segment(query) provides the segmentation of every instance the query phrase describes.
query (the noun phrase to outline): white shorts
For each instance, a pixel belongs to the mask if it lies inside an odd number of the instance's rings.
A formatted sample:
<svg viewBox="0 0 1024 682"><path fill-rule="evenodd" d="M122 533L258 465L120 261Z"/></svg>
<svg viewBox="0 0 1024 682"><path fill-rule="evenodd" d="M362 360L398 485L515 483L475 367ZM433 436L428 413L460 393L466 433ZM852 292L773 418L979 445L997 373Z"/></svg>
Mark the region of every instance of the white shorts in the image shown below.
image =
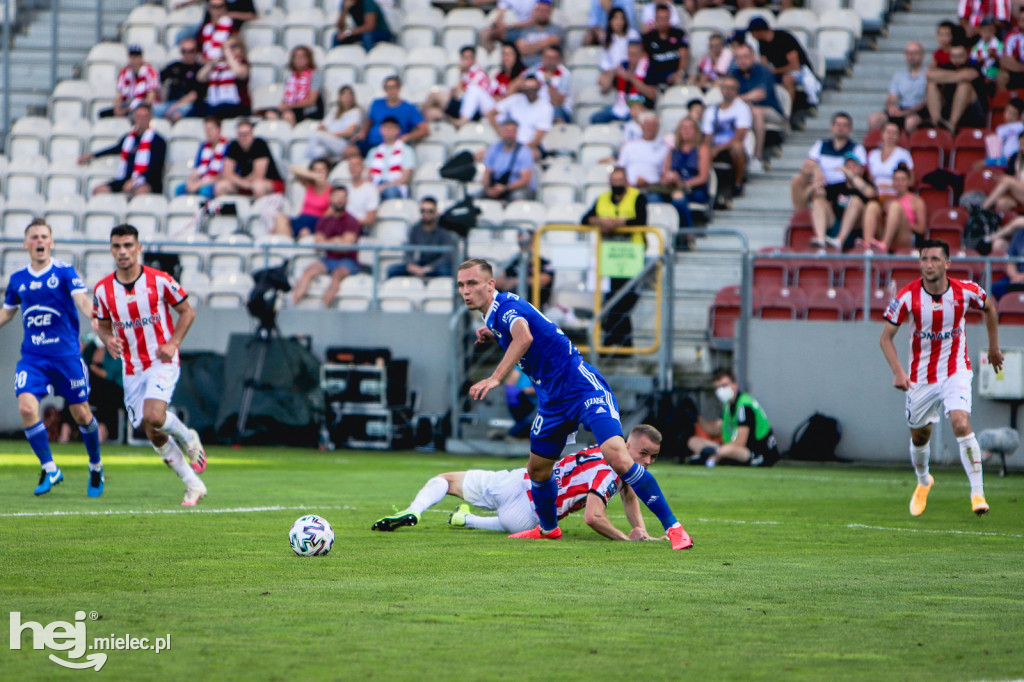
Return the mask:
<svg viewBox="0 0 1024 682"><path fill-rule="evenodd" d="M973 371L963 371L936 383L916 383L907 391L906 402L907 425L911 428L919 428L931 423L937 423L940 416L939 407L944 405L944 413L948 415L953 409L970 413L972 405L972 385Z"/></svg>
<svg viewBox="0 0 1024 682"><path fill-rule="evenodd" d="M180 366L171 364L154 364L140 374L123 377L124 389L124 402L130 422L135 429L141 425L143 418L143 407L146 399L155 399L170 404L180 373Z"/></svg>
<svg viewBox="0 0 1024 682"><path fill-rule="evenodd" d="M537 526L539 522L532 503L527 494L526 469L521 468L510 471L467 470L463 480L463 498L473 506L495 511L506 532L513 533L531 529Z"/></svg>

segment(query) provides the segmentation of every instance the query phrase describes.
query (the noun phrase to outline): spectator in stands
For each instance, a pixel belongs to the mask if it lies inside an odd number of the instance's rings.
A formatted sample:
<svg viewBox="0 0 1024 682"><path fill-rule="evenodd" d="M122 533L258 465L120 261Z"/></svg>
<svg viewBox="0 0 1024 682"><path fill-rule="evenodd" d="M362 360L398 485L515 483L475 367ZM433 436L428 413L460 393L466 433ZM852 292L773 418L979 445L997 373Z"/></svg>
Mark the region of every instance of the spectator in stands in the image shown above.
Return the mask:
<svg viewBox="0 0 1024 682"><path fill-rule="evenodd" d="M901 163L913 172L913 159L909 150L899 146L901 131L897 123L891 121L884 123L881 134L881 146L868 152L867 161L868 176L877 189L880 200L885 201L896 195L896 191L893 185L893 172Z"/></svg>
<svg viewBox="0 0 1024 682"><path fill-rule="evenodd" d="M198 60L198 48L195 38L185 38L179 45L181 59L170 64L161 71L159 77L162 85L161 100L153 105L154 116L165 118L173 122L190 115L203 93L203 86L199 83L197 76L201 65Z"/></svg>
<svg viewBox="0 0 1024 682"><path fill-rule="evenodd" d="M654 27L642 35L643 45L650 64L644 81L649 84L661 87L685 83L688 79L687 74L689 63L689 45L685 32L670 23L670 5L660 4L656 6Z"/></svg>
<svg viewBox="0 0 1024 682"><path fill-rule="evenodd" d="M927 230L926 206L924 200L913 192L912 170L901 164L893 172L893 186L897 194L882 207L877 203L870 204L864 223L864 245L888 254L901 249L914 248L918 240L923 240ZM884 232L881 240L877 240L878 228L882 221L881 215L884 211Z"/></svg>
<svg viewBox="0 0 1024 682"><path fill-rule="evenodd" d="M368 232L373 226L376 221L380 200L380 194L377 188L369 179L366 172L365 161L353 146L346 154L350 178L348 189L347 211L358 221L364 232Z"/></svg>
<svg viewBox="0 0 1024 682"><path fill-rule="evenodd" d="M398 76L391 75L384 79L383 86L386 97L375 99L372 103L367 115L363 120L362 129L353 137L353 141L358 141L364 154L372 147L380 144L383 140L380 129L381 123L388 118L394 119L400 126L399 140L407 144L411 144L429 135L429 127L417 107L401 98L401 81Z"/></svg>
<svg viewBox="0 0 1024 682"><path fill-rule="evenodd" d="M228 38L237 34L239 28L228 14L226 0L208 0L206 15L197 37L199 42L199 51L204 62L215 62L223 58L224 45Z"/></svg>
<svg viewBox="0 0 1024 682"><path fill-rule="evenodd" d="M994 20L990 17L985 17L977 28L977 41L969 51L969 60L978 68L986 82L986 94L990 95L994 92L996 80L1000 69L999 60L1004 51L1003 43L996 34L996 28Z"/></svg>
<svg viewBox="0 0 1024 682"><path fill-rule="evenodd" d="M437 246L456 247L457 237L448 230L439 226L438 204L434 197L428 196L422 199L419 206L420 220L410 225L406 246ZM403 252L403 262L391 265L387 271L387 278L399 276L413 276L426 278L451 276L453 253L411 250Z"/></svg>
<svg viewBox="0 0 1024 682"><path fill-rule="evenodd" d="M92 194L123 193L130 198L144 194L161 194L163 190L163 175L167 144L163 137L151 127L152 111L149 104L141 103L136 106L132 115L133 127L113 145L103 150L84 154L78 158L78 164L84 164L97 157L120 154L120 162L116 178L95 188Z"/></svg>
<svg viewBox="0 0 1024 682"><path fill-rule="evenodd" d="M481 44L487 52L492 51L496 42L503 42L514 43L518 36L519 32L531 22L533 9L538 0L498 0L494 21L481 32Z"/></svg>
<svg viewBox="0 0 1024 682"><path fill-rule="evenodd" d="M678 10L671 0L658 0L646 4L642 6L638 26L641 33L647 33L654 29L657 21L657 11L661 8L667 8L669 12L669 24L673 27L681 27L682 23L681 17Z"/></svg>
<svg viewBox="0 0 1024 682"><path fill-rule="evenodd" d="M796 96L798 82L802 87L808 102L812 107L818 103L818 97L821 87L811 69L809 60L803 48L793 34L783 29L773 30L764 18L756 15L750 23L747 29L758 42L762 62L771 69L776 81L782 85L789 94L795 109L797 101Z"/></svg>
<svg viewBox="0 0 1024 682"><path fill-rule="evenodd" d="M519 251L502 265L498 270L502 273L495 278L495 290L503 292L519 293L519 274L521 261L525 258L527 271L526 292L528 300L532 301L532 289L534 282L533 252L535 237L535 231L530 229L519 232ZM543 310L548 308L553 289L555 272L551 262L542 256L540 260L539 303L538 309Z"/></svg>
<svg viewBox="0 0 1024 682"><path fill-rule="evenodd" d="M891 79L884 111L876 112L870 115L868 123L869 130L880 128L887 121L893 122L910 134L922 124L922 116L927 115L926 104L926 94L927 78L924 63L925 48L919 41L909 41L904 48L906 67L894 73Z"/></svg>
<svg viewBox="0 0 1024 682"><path fill-rule="evenodd" d="M519 93L510 96L501 101L486 115L495 129L500 134L499 120L513 119L518 125L517 140L531 150L536 160L543 155L543 139L553 124L554 113L552 105L539 97L540 84L536 76L526 75Z"/></svg>
<svg viewBox="0 0 1024 682"><path fill-rule="evenodd" d="M937 47L932 56L932 60L928 70L938 67L946 66L949 62L949 53L950 49L955 42L961 42L965 40L966 36L962 28L954 22L948 20L944 20L939 23L936 28L936 39Z"/></svg>
<svg viewBox="0 0 1024 682"><path fill-rule="evenodd" d="M703 143L704 138L697 121L687 117L679 121L675 133L675 146L664 159L661 185L671 189L670 200L679 213L681 226L691 227L695 224L689 207L690 202L706 204L709 200L708 184L711 171L711 148Z"/></svg>
<svg viewBox="0 0 1024 682"><path fill-rule="evenodd" d="M787 121L781 104L778 99L775 88L775 78L768 67L758 62L753 50L748 44L742 43L734 48L734 64L730 74L737 79L739 98L750 106L752 118L752 127L754 134L754 158L750 159L752 172L759 173L763 170L764 151L768 124L778 126L785 130Z"/></svg>
<svg viewBox="0 0 1024 682"><path fill-rule="evenodd" d="M313 233L317 222L326 212L330 201L331 187L328 181L331 165L327 159L317 159L310 163L308 169L297 165L290 166L291 177L305 187L304 199L298 215L292 218L283 212L276 214L273 233L298 240Z"/></svg>
<svg viewBox="0 0 1024 682"><path fill-rule="evenodd" d="M647 193L648 186L658 184L661 179L666 158L669 154L670 148L660 134L660 120L655 112L647 112L641 119L642 137L623 144L618 154L617 165L626 171L628 184L646 193L648 202L661 200L660 196Z"/></svg>
<svg viewBox="0 0 1024 682"><path fill-rule="evenodd" d="M625 46L628 41L627 36L629 32L636 33L635 39L639 39L639 34L636 30L637 22L635 0L591 0L591 6L588 14L587 31L583 40L583 45L590 45L601 46L607 50L615 35L620 36L622 52L611 64L617 64L625 60Z"/></svg>
<svg viewBox="0 0 1024 682"><path fill-rule="evenodd" d="M615 102L594 113L590 118L591 123L608 123L628 120L630 116L628 98L635 94L644 98L646 107L652 110L658 89L645 81L649 64L641 42L630 42L627 49L627 60L613 69L601 73L599 77L599 86L603 94L615 89L617 93Z"/></svg>
<svg viewBox="0 0 1024 682"><path fill-rule="evenodd" d="M582 217L581 224L599 227L604 239L612 241L628 241L641 245L646 243L643 234L617 235L613 231L621 227L647 224L646 197L638 189L629 186L625 170L617 166L610 174L610 189L599 196L587 214ZM604 320L604 345L631 347L633 343L630 312L640 297L635 290L626 295L610 309ZM630 278L609 278L609 287L605 300L613 297L630 282Z"/></svg>
<svg viewBox="0 0 1024 682"><path fill-rule="evenodd" d="M572 75L569 69L564 65L561 46L549 46L543 51L541 66L530 73L537 78L540 87L539 96L552 104L554 120L568 123L572 122L573 103L572 92Z"/></svg>
<svg viewBox="0 0 1024 682"><path fill-rule="evenodd" d="M342 0L340 13L338 17L333 45L361 44L365 51L369 52L375 45L381 42L394 42L394 35L383 11L377 0Z"/></svg>
<svg viewBox="0 0 1024 682"><path fill-rule="evenodd" d="M603 39L598 43L602 48L600 58L599 67L602 72L613 70L619 65L627 61L627 51L629 42L642 42L642 38L627 17L627 13L622 9L616 6L608 14L607 24L603 32ZM601 0L594 0L596 4Z"/></svg>
<svg viewBox="0 0 1024 682"><path fill-rule="evenodd" d="M1024 217L1019 216L1006 226L1012 225L1015 231L1006 253L1007 258L1015 259L1005 263L1006 275L993 283L991 289L991 293L997 300L1006 294L1015 291L1024 291L1024 230L1019 229L1024 226Z"/></svg>
<svg viewBox="0 0 1024 682"><path fill-rule="evenodd" d="M821 248L829 247L841 251L853 231L859 227L864 216L866 206L878 208L878 203L874 200L878 198L877 190L865 176L865 159L855 151L847 153L839 170L844 176L844 182L828 188L823 184L813 188L811 202L811 213L814 236L811 240L811 246ZM838 233L834 236L829 234L838 228Z"/></svg>
<svg viewBox="0 0 1024 682"><path fill-rule="evenodd" d="M1005 36L1004 45L1004 53L999 59L1000 70L997 79L997 90L1017 89L1024 88L1024 12L1019 12L1017 22L1013 29Z"/></svg>
<svg viewBox="0 0 1024 682"><path fill-rule="evenodd" d="M324 292L322 300L325 307L329 307L333 301L342 280L348 275L358 273L360 269L355 251L328 250L316 261L310 264L302 273L292 293L293 302L297 304L304 296L313 280L320 275L326 274L330 276L330 281ZM355 244L362 232L357 220L347 212L347 191L345 187L336 185L331 190L329 206L326 212L315 224L314 240L316 244L336 247Z"/></svg>
<svg viewBox="0 0 1024 682"><path fill-rule="evenodd" d="M312 50L307 46L298 46L292 49L288 65L289 72L285 82L283 97L277 108L263 112L266 119L282 119L292 126L306 118L323 119L322 76L316 65Z"/></svg>
<svg viewBox="0 0 1024 682"><path fill-rule="evenodd" d="M143 48L137 44L130 44L127 49L128 53L128 63L118 74L113 104L112 108L104 109L99 112L99 118L119 117L126 116L142 103L152 106L160 94L160 75L153 66L143 60Z"/></svg>
<svg viewBox="0 0 1024 682"><path fill-rule="evenodd" d="M952 132L961 127L985 127L986 120L981 102L983 97L983 79L978 69L968 61L968 47L963 43L954 43L949 50L950 62L943 66L928 69L926 95L927 109L930 120Z"/></svg>
<svg viewBox="0 0 1024 682"><path fill-rule="evenodd" d="M284 193L286 188L266 141L255 136L253 123L247 120L239 121L236 127L236 139L230 143L227 150L222 175L215 185L215 195L238 194L247 196L260 197L270 194Z"/></svg>
<svg viewBox="0 0 1024 682"><path fill-rule="evenodd" d="M491 78L489 93L495 101L499 101L517 92L521 84L526 68L522 61L517 48L513 43L503 43L501 50L501 60L498 68Z"/></svg>
<svg viewBox="0 0 1024 682"><path fill-rule="evenodd" d="M208 200L214 198L215 185L223 170L229 141L222 136L222 130L221 121L215 117L207 117L204 121L204 134L205 138L198 151L192 168L185 182L178 185L175 190L175 196L187 194L199 195Z"/></svg>
<svg viewBox="0 0 1024 682"><path fill-rule="evenodd" d="M695 97L687 102L687 117L695 121L698 125L698 130L702 122L705 109L706 108L703 99Z"/></svg>
<svg viewBox="0 0 1024 682"><path fill-rule="evenodd" d="M202 105L197 111L204 116L215 116L222 119L249 115L251 111L248 85L249 67L246 57L246 48L240 36L235 35L228 38L224 45L223 53L220 58L206 62L197 74L197 79L206 85L206 95Z"/></svg>
<svg viewBox="0 0 1024 682"><path fill-rule="evenodd" d="M721 437L721 443L695 435L688 440L688 448L693 454L687 463L712 467L725 462L754 467L770 467L779 460L780 456L772 427L759 403L748 393L740 391L735 375L728 369L715 370L712 378L716 396L723 406L722 418L711 422L698 418L698 426L713 437Z"/></svg>
<svg viewBox="0 0 1024 682"><path fill-rule="evenodd" d="M475 121L494 106L494 99L490 94L491 80L485 69L478 64L475 45L465 45L460 50L459 68L460 74L459 82L446 93L439 91L430 94L423 107L424 116L428 121L440 120L447 117L457 128L470 121Z"/></svg>
<svg viewBox="0 0 1024 682"><path fill-rule="evenodd" d="M727 164L732 168L732 197L742 195L748 162L746 139L752 125L752 113L748 104L738 97L738 80L730 75L719 80L719 88L723 98L721 103L708 107L704 113L701 130L710 146L712 161Z"/></svg>
<svg viewBox="0 0 1024 682"><path fill-rule="evenodd" d="M379 190L381 199L403 199L409 197L409 186L413 171L416 167L415 153L410 146L400 139L401 126L395 118L390 117L383 120L380 126L382 142L371 149L367 156L370 180Z"/></svg>
<svg viewBox="0 0 1024 682"><path fill-rule="evenodd" d="M499 126L500 140L489 147L483 161L485 168L482 180L483 190L483 197L506 202L517 199L530 200L535 199L536 183L534 156L526 146L517 141L518 125L514 119L505 119Z"/></svg>
<svg viewBox="0 0 1024 682"><path fill-rule="evenodd" d="M537 0L532 12L530 21L518 31L518 35L515 42L524 63L529 70L540 66L543 50L551 46L561 46L564 38L564 29L551 21L552 13L551 0Z"/></svg>
<svg viewBox="0 0 1024 682"><path fill-rule="evenodd" d="M256 20L258 16L253 0L226 0L226 4L223 10L232 21L232 32L238 32L246 21ZM179 43L186 37L198 38L203 27L211 21L212 14L208 3L201 24L191 29L181 29L188 32L179 34L175 42ZM171 9L177 9L202 2L204 0L183 0L173 4ZM213 0L216 5L218 0Z"/></svg>
<svg viewBox="0 0 1024 682"><path fill-rule="evenodd" d="M985 164L991 167L1006 168L1010 158L1020 150L1020 137L1024 130L1024 122L1022 118L1024 114L1024 101L1019 98L1012 98L1004 108L1004 122L998 126L993 134L998 144L999 152L996 156L986 157ZM990 142L986 136L986 147Z"/></svg>
<svg viewBox="0 0 1024 682"><path fill-rule="evenodd" d="M847 154L852 152L862 159L866 157L865 148L851 138L852 128L852 119L848 113L840 111L833 115L831 125L831 137L816 142L811 148L799 172L791 178L791 197L794 209L798 211L806 207L811 197L810 190L814 187L824 185L830 198L846 182L846 178L840 167L844 164ZM831 191L829 186L836 186Z"/></svg>
<svg viewBox="0 0 1024 682"><path fill-rule="evenodd" d="M694 84L705 90L715 85L721 77L729 73L733 65L733 50L725 45L725 36L719 32L713 32L708 39L708 51L700 59L695 77Z"/></svg>
<svg viewBox="0 0 1024 682"><path fill-rule="evenodd" d="M1001 176L996 186L986 198L981 207L987 209L993 209L1004 214L1014 210L1024 203L1024 154L1019 151L1007 159L1006 175ZM1020 144L1024 145L1024 132L1019 138Z"/></svg>
<svg viewBox="0 0 1024 682"><path fill-rule="evenodd" d="M980 26L988 19L992 21L994 28L997 23L1002 30L1009 24L1012 15L1011 0L958 0L958 8L957 12L960 26L966 35L973 37L979 33Z"/></svg>
<svg viewBox="0 0 1024 682"><path fill-rule="evenodd" d="M339 89L336 101L329 115L325 116L316 129L311 134L307 145L306 154L307 159L326 158L335 161L342 158L353 136L361 129L364 116L364 112L357 102L354 90L350 85L344 85Z"/></svg>

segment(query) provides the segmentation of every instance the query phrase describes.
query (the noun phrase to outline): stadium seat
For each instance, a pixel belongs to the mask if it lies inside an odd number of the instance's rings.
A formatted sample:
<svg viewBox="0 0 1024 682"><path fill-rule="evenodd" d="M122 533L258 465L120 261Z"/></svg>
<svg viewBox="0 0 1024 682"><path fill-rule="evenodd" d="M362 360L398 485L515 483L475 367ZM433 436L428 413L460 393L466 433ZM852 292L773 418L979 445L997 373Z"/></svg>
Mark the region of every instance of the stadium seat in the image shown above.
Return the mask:
<svg viewBox="0 0 1024 682"><path fill-rule="evenodd" d="M539 198L545 205L550 206L572 203L577 201L582 184L583 176L582 168L576 163L556 159L542 172L539 183Z"/></svg>
<svg viewBox="0 0 1024 682"><path fill-rule="evenodd" d="M295 0L289 0L288 6L289 10L281 27L279 38L280 42L289 52L297 46L317 46L321 28L328 25L323 11L319 7L297 8Z"/></svg>
<svg viewBox="0 0 1024 682"><path fill-rule="evenodd" d="M919 128L910 136L909 147L914 163L915 176L921 178L934 170L945 167L953 146L953 137L949 131L939 128Z"/></svg>
<svg viewBox="0 0 1024 682"><path fill-rule="evenodd" d="M791 215L786 234L786 246L794 250L801 251L806 251L811 250L810 241L813 237L813 229L811 221L810 209L802 209L795 212Z"/></svg>
<svg viewBox="0 0 1024 682"><path fill-rule="evenodd" d="M64 194L47 199L44 210L44 217L52 229L54 240L69 238L75 238L85 211L86 205L85 199L80 194Z"/></svg>
<svg viewBox="0 0 1024 682"><path fill-rule="evenodd" d="M5 238L21 241L24 239L24 230L34 218L39 216L39 208L45 205L45 200L41 195L33 193L17 194L8 198L4 205L2 213L2 233ZM23 249L19 248L19 255L23 261L25 255Z"/></svg>
<svg viewBox="0 0 1024 682"><path fill-rule="evenodd" d="M965 177L963 192L980 191L987 195L993 190L998 183L999 179L1002 174L987 168L973 170Z"/></svg>
<svg viewBox="0 0 1024 682"><path fill-rule="evenodd" d="M82 194L82 187L84 179L84 168L68 161L65 156L62 160L50 161L44 182L43 193L48 199L64 194Z"/></svg>
<svg viewBox="0 0 1024 682"><path fill-rule="evenodd" d="M649 203L647 206L647 222L651 226L660 228L662 235L664 247L668 247L674 244L676 234L679 229L679 214L675 207L667 203ZM649 242L648 247L652 246Z"/></svg>
<svg viewBox="0 0 1024 682"><path fill-rule="evenodd" d="M746 31L752 19L759 17L765 20L770 27L774 27L776 23L776 16L771 10L757 7L748 7L736 11L732 19L731 26L733 30L741 30Z"/></svg>
<svg viewBox="0 0 1024 682"><path fill-rule="evenodd" d="M506 205L503 214L503 223L505 226L522 225L534 230L545 222L545 208L542 203L535 201L514 201Z"/></svg>
<svg viewBox="0 0 1024 682"><path fill-rule="evenodd" d="M86 80L63 80L57 84L48 100L48 110L51 121L55 122L72 119L83 119L88 116L90 103L95 90Z"/></svg>
<svg viewBox="0 0 1024 682"><path fill-rule="evenodd" d="M414 171L412 183L412 194L417 201L427 196L431 196L438 200L447 200L450 196L450 181L443 179L439 174L440 164L422 164Z"/></svg>
<svg viewBox="0 0 1024 682"><path fill-rule="evenodd" d="M89 133L89 140L87 146L87 152L95 152L111 146L130 130L131 124L124 118L112 118L99 119L93 123Z"/></svg>
<svg viewBox="0 0 1024 682"><path fill-rule="evenodd" d="M810 321L840 321L851 318L856 306L854 296L845 289L813 287L805 290L806 296L806 303L802 317Z"/></svg>
<svg viewBox="0 0 1024 682"><path fill-rule="evenodd" d="M86 58L84 68L84 77L92 86L112 90L115 85L118 71L127 63L127 55L126 44L118 42L100 42L91 48ZM200 20L198 18L193 25L198 24Z"/></svg>
<svg viewBox="0 0 1024 682"><path fill-rule="evenodd" d="M390 43L378 43L365 57L363 69L363 82L375 87L382 87L383 82L386 77L399 74L407 59L407 53L403 47Z"/></svg>
<svg viewBox="0 0 1024 682"><path fill-rule="evenodd" d="M836 261L836 271L839 278L839 284L854 296L859 298L863 296L866 272L865 267L866 259L851 259ZM878 267L878 261L874 261L867 275L869 279L868 285L870 289L877 289L881 284L881 277Z"/></svg>
<svg viewBox="0 0 1024 682"><path fill-rule="evenodd" d="M410 10L403 19L400 41L401 45L407 50L411 50L417 47L435 46L439 44L440 33L444 23L444 13L440 10L435 8Z"/></svg>
<svg viewBox="0 0 1024 682"><path fill-rule="evenodd" d="M732 350L734 341L736 324L741 314L741 288L737 285L730 285L719 290L716 294L709 310L708 333L709 346L717 350Z"/></svg>
<svg viewBox="0 0 1024 682"><path fill-rule="evenodd" d="M997 303L998 317L998 321L1000 325L1006 324L1013 325L1024 325L1024 292L1016 291L1007 292Z"/></svg>
<svg viewBox="0 0 1024 682"><path fill-rule="evenodd" d="M11 160L26 156L45 156L47 148L51 129L50 121L46 118L34 116L25 116L15 121L7 137L5 151Z"/></svg>
<svg viewBox="0 0 1024 682"><path fill-rule="evenodd" d="M752 286L757 290L786 287L790 282L789 273L789 261L783 259L755 258L753 265L753 275Z"/></svg>
<svg viewBox="0 0 1024 682"><path fill-rule="evenodd" d="M963 230L967 220L968 213L966 209L960 207L956 207L930 213L928 221L929 237L942 239L948 243L952 251L959 250L962 246Z"/></svg>
<svg viewBox="0 0 1024 682"><path fill-rule="evenodd" d="M924 200L926 208L927 215L937 214L947 210L951 207L953 199L953 193L951 189L940 189L934 188L928 185L922 185L917 193Z"/></svg>
<svg viewBox="0 0 1024 682"><path fill-rule="evenodd" d="M255 20L245 22L242 28L242 36L249 49L281 44L280 36L281 26L284 21L284 14L280 9L275 8L269 13L263 14Z"/></svg>
<svg viewBox="0 0 1024 682"><path fill-rule="evenodd" d="M485 258L495 263L500 263L510 258L520 250L516 240L516 232L478 228L469 231L467 242L467 252Z"/></svg>
<svg viewBox="0 0 1024 682"><path fill-rule="evenodd" d="M149 194L142 194L134 197L128 202L125 217L125 221L135 226L140 232L140 241L163 231L164 223L167 212L168 201L163 195Z"/></svg>
<svg viewBox="0 0 1024 682"><path fill-rule="evenodd" d="M973 168L976 163L985 160L985 136L990 132L983 129L972 128L960 130L954 139L952 152L951 169L954 173L966 176Z"/></svg>
<svg viewBox="0 0 1024 682"><path fill-rule="evenodd" d="M921 277L920 265L914 260L891 260L889 261L883 261L878 263L880 274L881 284L885 285L891 282L895 284L897 289L901 288L912 281Z"/></svg>
<svg viewBox="0 0 1024 682"><path fill-rule="evenodd" d="M871 34L877 34L885 31L890 6L888 0L851 0L849 6L861 19L864 33Z"/></svg>
<svg viewBox="0 0 1024 682"><path fill-rule="evenodd" d="M6 176L4 182L4 194L8 201L20 196L34 195L42 191L42 180L48 170L48 162L46 157L40 155L26 154L19 156L13 156L7 165Z"/></svg>
<svg viewBox="0 0 1024 682"><path fill-rule="evenodd" d="M791 261L789 266L791 274L790 284L806 290L811 288L818 289L830 289L837 284L834 266L835 261L816 258L803 258Z"/></svg>
<svg viewBox="0 0 1024 682"><path fill-rule="evenodd" d="M793 8L781 11L775 22L775 28L786 30L802 41L805 47L814 47L813 40L819 25L817 16L811 9Z"/></svg>
<svg viewBox="0 0 1024 682"><path fill-rule="evenodd" d="M489 199L476 199L473 204L481 211L477 224L481 227L500 227L503 221L504 215L504 207L503 203L497 200Z"/></svg>
<svg viewBox="0 0 1024 682"><path fill-rule="evenodd" d="M119 223L124 222L124 218L127 211L127 198L122 194L101 194L92 196L88 199L83 217L84 223L81 229L89 239L109 240L110 229Z"/></svg>
<svg viewBox="0 0 1024 682"><path fill-rule="evenodd" d="M51 128L48 142L47 155L52 161L62 161L68 164L76 163L78 158L84 151L86 138L90 129L90 124L87 120L77 117L70 117L65 119L60 119L54 122Z"/></svg>
<svg viewBox="0 0 1024 682"><path fill-rule="evenodd" d="M284 85L277 83L268 83L257 88L251 93L252 111L257 112L276 108L281 101L284 93ZM280 159L280 153L284 151L279 139L275 141L280 147L276 156Z"/></svg>
<svg viewBox="0 0 1024 682"><path fill-rule="evenodd" d="M882 128L878 128L867 131L862 143L866 150L870 151L881 146L881 142ZM909 149L910 141L909 137L905 131L901 131L898 146Z"/></svg>
<svg viewBox="0 0 1024 682"><path fill-rule="evenodd" d="M690 22L690 31L701 28L716 30L728 34L733 24L733 16L727 9L719 8L703 8L698 10L693 15Z"/></svg>
<svg viewBox="0 0 1024 682"><path fill-rule="evenodd" d="M426 313L447 314L454 312L455 306L454 300L451 296L443 297L428 295L422 302L422 311Z"/></svg>
<svg viewBox="0 0 1024 682"><path fill-rule="evenodd" d="M132 9L122 27L121 40L127 44L135 43L147 46L147 58L152 60L148 52L149 47L159 43L163 27L167 22L167 13L163 6L152 4L143 4Z"/></svg>
<svg viewBox="0 0 1024 682"><path fill-rule="evenodd" d="M802 311L806 309L806 295L802 290L792 287L758 289L758 298L754 302L754 315L762 319L797 319Z"/></svg>

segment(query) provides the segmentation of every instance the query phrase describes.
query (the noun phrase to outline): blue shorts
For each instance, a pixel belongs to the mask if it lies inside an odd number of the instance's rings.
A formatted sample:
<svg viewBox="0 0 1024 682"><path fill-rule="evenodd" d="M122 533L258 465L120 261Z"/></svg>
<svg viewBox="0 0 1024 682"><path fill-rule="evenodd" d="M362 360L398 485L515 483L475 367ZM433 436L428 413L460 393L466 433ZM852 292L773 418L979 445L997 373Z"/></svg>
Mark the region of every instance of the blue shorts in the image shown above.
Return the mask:
<svg viewBox="0 0 1024 682"><path fill-rule="evenodd" d="M15 395L29 393L37 397L48 395L51 386L54 394L63 396L70 405L88 402L90 389L88 369L81 357L66 357L46 358L32 356L23 358L17 362L15 380Z"/></svg>
<svg viewBox="0 0 1024 682"><path fill-rule="evenodd" d="M293 235L297 238L302 230L305 229L312 233L315 231L316 223L320 219L316 216L305 214L301 214L295 217L290 220Z"/></svg>
<svg viewBox="0 0 1024 682"><path fill-rule="evenodd" d="M611 437L623 435L616 399L607 383L597 370L588 363L582 362L567 378L556 399L541 399L536 417L531 428L531 451L539 456L550 459L558 459L565 447L575 435L578 425L582 424L593 433L598 444L602 444Z"/></svg>
<svg viewBox="0 0 1024 682"><path fill-rule="evenodd" d="M333 274L338 268L343 267L347 269L350 275L359 273L361 269L357 261L351 258L345 257L341 258L325 258L321 259L326 269L328 274Z"/></svg>

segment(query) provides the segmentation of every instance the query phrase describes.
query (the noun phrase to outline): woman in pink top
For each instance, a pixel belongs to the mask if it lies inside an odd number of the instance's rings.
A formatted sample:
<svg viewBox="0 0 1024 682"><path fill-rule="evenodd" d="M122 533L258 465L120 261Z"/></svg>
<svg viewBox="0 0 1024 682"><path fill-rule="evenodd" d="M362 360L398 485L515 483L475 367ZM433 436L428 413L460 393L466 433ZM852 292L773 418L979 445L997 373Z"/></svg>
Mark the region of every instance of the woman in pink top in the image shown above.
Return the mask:
<svg viewBox="0 0 1024 682"><path fill-rule="evenodd" d="M321 158L311 162L308 170L299 166L291 166L290 170L293 178L306 187L300 214L293 218L282 212L276 216L274 234L293 237L297 240L313 233L318 219L324 215L329 205L331 187L328 181L331 165L326 159Z"/></svg>
<svg viewBox="0 0 1024 682"><path fill-rule="evenodd" d="M864 242L879 251L892 253L900 249L912 249L918 237L924 238L927 226L925 201L912 192L911 172L905 164L899 164L893 172L892 183L896 196L886 203L884 211L884 233L881 240L876 239L875 224L864 223Z"/></svg>

